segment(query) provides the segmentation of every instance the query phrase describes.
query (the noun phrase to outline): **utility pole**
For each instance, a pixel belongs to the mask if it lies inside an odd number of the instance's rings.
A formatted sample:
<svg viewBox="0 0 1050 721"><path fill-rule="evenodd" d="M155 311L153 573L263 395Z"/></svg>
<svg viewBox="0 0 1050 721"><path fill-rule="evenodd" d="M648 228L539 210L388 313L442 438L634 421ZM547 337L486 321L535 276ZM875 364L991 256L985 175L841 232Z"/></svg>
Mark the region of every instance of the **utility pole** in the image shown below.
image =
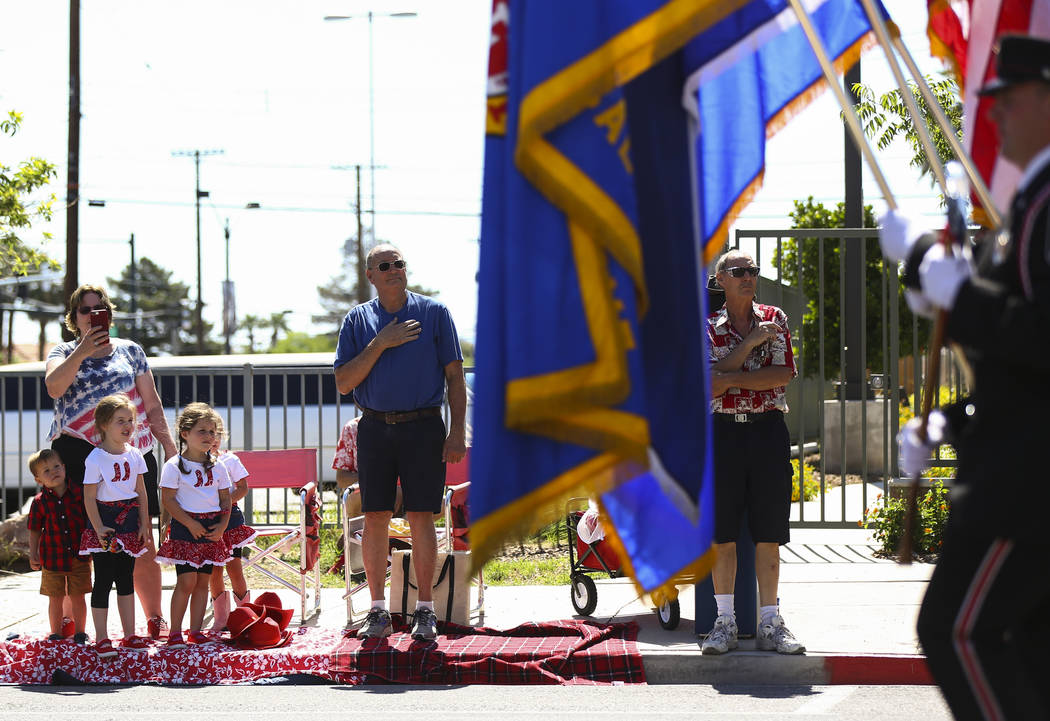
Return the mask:
<svg viewBox="0 0 1050 721"><path fill-rule="evenodd" d="M79 0L70 0L69 41L69 101L68 124L67 162L66 229L66 255L64 289L65 298L70 298L78 285L78 242L79 158L80 86L80 38L79 25L80 13ZM62 335L65 340L72 340L72 333L63 325Z"/></svg>
<svg viewBox="0 0 1050 721"><path fill-rule="evenodd" d="M200 198L209 196L208 191L200 191L200 157L205 156L223 154L224 150L197 150L190 151L173 151L172 155L178 157L193 157L195 165L196 188L195 197L196 219L197 288L197 299L194 319L197 350L198 355L204 355L204 338L202 312L203 307L202 292L202 260L200 218Z"/></svg>
<svg viewBox="0 0 1050 721"><path fill-rule="evenodd" d="M135 240L134 233L131 232L129 241L130 249L130 313L135 317L131 324L135 331L132 334L132 340L138 342L138 320L136 315L137 311L137 301L138 291L137 274L135 254Z"/></svg>
<svg viewBox="0 0 1050 721"><path fill-rule="evenodd" d="M356 302L359 304L367 302L370 298L366 273L361 200L361 174L362 166L359 164L349 165L331 166L337 170L345 170L354 169L356 180L356 197L355 210L357 226L357 240L355 245L356 265Z"/></svg>
<svg viewBox="0 0 1050 721"><path fill-rule="evenodd" d="M367 289L363 232L361 205L361 165L356 165L356 209L357 231L356 256L357 266L357 304L368 302L370 294ZM373 229L374 227L374 210L373 212Z"/></svg>

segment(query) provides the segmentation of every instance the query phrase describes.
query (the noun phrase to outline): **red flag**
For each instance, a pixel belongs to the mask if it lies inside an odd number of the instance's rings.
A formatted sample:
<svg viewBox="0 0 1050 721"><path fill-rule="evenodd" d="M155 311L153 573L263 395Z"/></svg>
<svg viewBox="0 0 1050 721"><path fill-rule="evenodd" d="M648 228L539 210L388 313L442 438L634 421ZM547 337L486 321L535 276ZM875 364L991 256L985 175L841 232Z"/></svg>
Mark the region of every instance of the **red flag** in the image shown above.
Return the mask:
<svg viewBox="0 0 1050 721"><path fill-rule="evenodd" d="M993 48L998 37L1007 33L1018 33L1050 38L1050 3L1046 0L973 0L950 2L946 0L928 0L929 21L928 26L932 55L948 60L958 72L964 100L963 144L990 189L994 201L1000 210L1005 209L1020 177L1021 170L999 157L999 139L995 128L988 116L991 99L977 97L977 90L995 74ZM975 217L980 221L986 220L980 207L975 207Z"/></svg>

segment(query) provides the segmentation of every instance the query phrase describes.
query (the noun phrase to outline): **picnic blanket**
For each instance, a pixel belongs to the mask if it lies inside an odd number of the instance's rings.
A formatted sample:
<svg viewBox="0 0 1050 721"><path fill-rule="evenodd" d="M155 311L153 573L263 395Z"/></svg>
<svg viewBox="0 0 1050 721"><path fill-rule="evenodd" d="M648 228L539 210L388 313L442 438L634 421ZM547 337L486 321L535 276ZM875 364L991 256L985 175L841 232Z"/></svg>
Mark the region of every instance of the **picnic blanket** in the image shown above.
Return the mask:
<svg viewBox="0 0 1050 721"><path fill-rule="evenodd" d="M20 638L0 643L0 683L13 684L85 683L92 684L140 684L144 683L188 685L237 684L289 676L309 675L336 682L329 670L332 649L341 641L342 631L337 629L299 628L286 647L264 650L242 650L222 641L175 650L164 650L163 644L152 646L145 652L120 652L114 659L100 659L90 646L80 646L68 641L47 641L40 638ZM361 683L365 678L341 672L339 683Z"/></svg>
<svg viewBox="0 0 1050 721"><path fill-rule="evenodd" d="M646 678L636 642L638 627L635 622L606 624L583 620L572 620L524 624L508 630L444 624L436 641L429 642L412 640L400 616L395 615L395 633L384 639L357 639L355 630L348 632L333 652L329 668L332 675L366 676L369 682L377 681L410 684L551 684L574 685L644 684Z"/></svg>

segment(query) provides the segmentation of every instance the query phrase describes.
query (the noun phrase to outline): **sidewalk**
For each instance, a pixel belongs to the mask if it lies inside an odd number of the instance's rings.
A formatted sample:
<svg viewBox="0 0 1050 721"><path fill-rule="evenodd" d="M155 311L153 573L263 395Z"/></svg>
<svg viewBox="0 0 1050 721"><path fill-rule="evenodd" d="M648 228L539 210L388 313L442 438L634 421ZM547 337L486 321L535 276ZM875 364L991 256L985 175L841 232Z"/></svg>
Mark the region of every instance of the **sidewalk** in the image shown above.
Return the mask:
<svg viewBox="0 0 1050 721"><path fill-rule="evenodd" d="M640 628L638 642L649 683L753 684L905 684L930 683L915 635L915 621L932 567L929 563L903 566L871 555L875 547L866 530L792 530L792 543L781 549L780 608L790 628L808 649L804 656L786 656L754 650L754 640L742 639L739 649L721 657L702 656L694 628L694 591L691 587L680 590L681 622L673 632L662 629L653 610L635 598L632 585L625 579L596 579L599 599L593 619L604 622L636 621ZM511 628L527 621L549 621L574 617L568 586L489 586L486 591L484 626ZM39 573L5 574L0 574L0 639L10 634L47 635L46 600L38 594ZM346 622L342 589L323 590L321 616L307 620L307 624L340 629ZM165 609L175 573L165 570ZM295 596L281 589L285 606L299 608ZM362 611L367 604L367 592L355 596L355 610ZM115 610L109 619L116 631Z"/></svg>

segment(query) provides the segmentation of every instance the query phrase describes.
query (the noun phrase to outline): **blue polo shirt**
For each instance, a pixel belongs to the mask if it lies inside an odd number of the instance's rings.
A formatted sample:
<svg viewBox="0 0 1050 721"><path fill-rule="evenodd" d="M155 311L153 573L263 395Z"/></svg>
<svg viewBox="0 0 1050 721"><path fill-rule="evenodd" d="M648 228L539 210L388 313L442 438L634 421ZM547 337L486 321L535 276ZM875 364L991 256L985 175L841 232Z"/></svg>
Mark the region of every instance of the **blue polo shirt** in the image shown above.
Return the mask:
<svg viewBox="0 0 1050 721"><path fill-rule="evenodd" d="M445 386L444 368L451 362L462 359L458 336L451 316L445 305L429 297L407 291L407 304L394 314L387 313L377 298L352 308L345 317L340 331L334 364L338 368L362 352L380 330L396 317L398 321L418 320L422 329L419 337L398 347L386 349L366 377L352 392L357 405L376 411L407 411L442 405Z"/></svg>

